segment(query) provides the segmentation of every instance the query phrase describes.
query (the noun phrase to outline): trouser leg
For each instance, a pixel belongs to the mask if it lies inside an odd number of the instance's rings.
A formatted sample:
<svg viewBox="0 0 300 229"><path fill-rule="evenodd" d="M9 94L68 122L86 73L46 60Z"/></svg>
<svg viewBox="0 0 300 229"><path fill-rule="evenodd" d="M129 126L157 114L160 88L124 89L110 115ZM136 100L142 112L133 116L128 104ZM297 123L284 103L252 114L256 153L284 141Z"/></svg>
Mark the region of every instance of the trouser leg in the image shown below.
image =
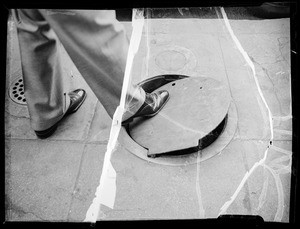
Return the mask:
<svg viewBox="0 0 300 229"><path fill-rule="evenodd" d="M38 10L12 10L17 28L19 42L24 85L25 95L27 102L32 128L35 130L44 130L50 127L62 118L70 102L67 95L68 85L64 82L58 44L58 39L48 23L40 13Z"/></svg>
<svg viewBox="0 0 300 229"><path fill-rule="evenodd" d="M68 53L78 69L99 100L105 108L111 118L120 102L128 49L129 44L122 24L116 20L114 11L76 10L40 10L41 13L51 26L56 33ZM123 115L123 120L133 115L141 106L145 100L145 93L141 88L130 85L127 94L127 112Z"/></svg>

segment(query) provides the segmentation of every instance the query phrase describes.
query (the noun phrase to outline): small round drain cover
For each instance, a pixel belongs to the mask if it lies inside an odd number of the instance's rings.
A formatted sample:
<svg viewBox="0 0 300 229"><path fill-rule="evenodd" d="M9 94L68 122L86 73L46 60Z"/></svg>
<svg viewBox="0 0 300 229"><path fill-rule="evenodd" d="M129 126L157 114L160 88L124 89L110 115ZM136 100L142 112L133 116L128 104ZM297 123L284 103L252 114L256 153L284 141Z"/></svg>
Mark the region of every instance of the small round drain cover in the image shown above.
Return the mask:
<svg viewBox="0 0 300 229"><path fill-rule="evenodd" d="M141 118L137 118L129 127L129 132L132 138L140 145L148 149L148 156L163 154L169 152L176 151L198 146L200 140L212 132L224 119L228 113L230 102L230 96L228 92L227 87L220 82L210 78L202 77L190 77L183 79L174 81L164 85L155 90L167 90L170 95L170 99L162 110L155 116L149 119Z"/></svg>
<svg viewBox="0 0 300 229"><path fill-rule="evenodd" d="M24 105L28 104L26 103L26 99L24 93L24 86L23 79L19 77L20 78L15 79L10 86L9 91L9 95L12 100L18 104Z"/></svg>

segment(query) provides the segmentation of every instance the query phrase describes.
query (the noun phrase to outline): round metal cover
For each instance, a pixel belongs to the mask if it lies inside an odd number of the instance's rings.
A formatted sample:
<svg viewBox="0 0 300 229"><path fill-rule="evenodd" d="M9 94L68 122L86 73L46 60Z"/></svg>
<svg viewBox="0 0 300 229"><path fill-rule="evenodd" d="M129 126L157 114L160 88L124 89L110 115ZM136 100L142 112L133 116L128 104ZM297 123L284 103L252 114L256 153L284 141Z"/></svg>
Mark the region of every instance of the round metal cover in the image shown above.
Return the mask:
<svg viewBox="0 0 300 229"><path fill-rule="evenodd" d="M226 127L214 142L208 146L203 149L196 152L178 155L161 154L157 157L153 158L148 156L147 155L148 150L144 148L133 140L128 134L128 130L123 132L121 130L121 135L120 142L129 152L145 161L161 165L170 166L185 166L203 162L219 154L229 145L233 138L235 134L237 126L237 112L235 104L231 101L228 113L228 117L226 123Z"/></svg>
<svg viewBox="0 0 300 229"><path fill-rule="evenodd" d="M175 151L182 150L198 146L200 140L215 130L225 118L229 109L230 101L230 96L227 87L220 82L211 78L201 77L188 77L167 83L155 90L167 90L170 95L170 99L162 110L155 116L151 118L137 118L129 127L129 132L132 138L140 145L148 149L148 156L157 155Z"/></svg>
<svg viewBox="0 0 300 229"><path fill-rule="evenodd" d="M19 77L15 79L10 86L9 91L9 95L12 100L16 103L22 105L26 105L26 99L24 93L24 88L23 79L20 77Z"/></svg>

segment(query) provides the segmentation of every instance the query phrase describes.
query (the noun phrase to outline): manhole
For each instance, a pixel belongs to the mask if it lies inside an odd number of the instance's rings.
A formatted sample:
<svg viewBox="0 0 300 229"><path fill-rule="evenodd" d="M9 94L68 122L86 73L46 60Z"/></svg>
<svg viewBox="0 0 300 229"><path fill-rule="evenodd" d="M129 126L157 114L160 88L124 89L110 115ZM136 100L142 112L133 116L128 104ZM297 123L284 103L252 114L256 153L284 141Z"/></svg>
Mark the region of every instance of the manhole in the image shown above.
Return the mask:
<svg viewBox="0 0 300 229"><path fill-rule="evenodd" d="M168 152L175 152L179 154L191 148L200 150L207 146L209 142L213 142L216 138L216 134L220 134L222 131L214 131L216 128L222 130L224 127L217 128L219 125L224 126L226 122L226 117L230 103L230 97L226 86L220 82L211 78L201 77L187 77L187 78L170 82L154 90L167 90L170 95L170 99L159 114L150 119L141 118L137 118L129 125L129 132L133 139L143 147L148 149L148 156L155 156L160 154L164 154Z"/></svg>
<svg viewBox="0 0 300 229"><path fill-rule="evenodd" d="M158 115L150 119L138 118L128 126L127 131L133 140L142 150L128 150L142 159L155 163L167 165L183 165L195 163L200 160L200 162L208 159L221 152L230 142L234 136L237 125L237 114L235 104L231 101L227 87L220 82L211 78L201 77L191 77L183 75L160 75L143 81L139 84L147 92L163 89L167 89L171 95L170 99L166 105ZM172 109L179 103L176 109ZM199 158L199 151L201 154Z"/></svg>
<svg viewBox="0 0 300 229"><path fill-rule="evenodd" d="M26 105L26 99L24 93L24 86L23 79L20 77L18 77L18 78L14 80L10 86L9 91L9 95L12 100L13 101L18 104L22 105Z"/></svg>

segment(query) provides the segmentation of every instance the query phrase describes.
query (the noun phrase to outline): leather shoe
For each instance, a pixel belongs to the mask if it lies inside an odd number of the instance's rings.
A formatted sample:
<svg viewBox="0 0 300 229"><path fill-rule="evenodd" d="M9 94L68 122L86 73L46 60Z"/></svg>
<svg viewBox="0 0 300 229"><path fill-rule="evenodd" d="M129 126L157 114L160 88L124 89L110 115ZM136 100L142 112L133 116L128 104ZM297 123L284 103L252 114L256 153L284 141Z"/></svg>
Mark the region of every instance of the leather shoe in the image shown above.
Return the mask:
<svg viewBox="0 0 300 229"><path fill-rule="evenodd" d="M68 109L61 120L60 120L48 129L40 131L35 131L36 134L38 138L43 139L50 137L55 131L57 128L58 124L62 119L71 114L76 112L80 107L83 103L86 97L86 93L85 90L81 89L76 89L68 94L70 98L70 104Z"/></svg>
<svg viewBox="0 0 300 229"><path fill-rule="evenodd" d="M145 101L138 111L131 117L128 119L123 121L121 125L125 125L133 121L134 118L139 117L151 117L156 115L164 106L168 100L169 99L169 95L168 91L164 90L160 91L151 93L146 93L146 96Z"/></svg>

